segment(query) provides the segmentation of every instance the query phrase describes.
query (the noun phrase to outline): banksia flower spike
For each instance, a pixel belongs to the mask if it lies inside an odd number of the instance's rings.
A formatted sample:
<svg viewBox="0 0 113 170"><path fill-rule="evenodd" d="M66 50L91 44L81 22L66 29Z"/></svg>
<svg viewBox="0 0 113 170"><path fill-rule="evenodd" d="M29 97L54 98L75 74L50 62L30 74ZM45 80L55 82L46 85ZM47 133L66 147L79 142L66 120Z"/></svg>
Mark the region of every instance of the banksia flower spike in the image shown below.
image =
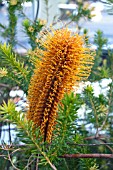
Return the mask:
<svg viewBox="0 0 113 170"><path fill-rule="evenodd" d="M43 48L43 50L41 49L37 49L40 56L40 63L38 60L36 63L34 74L31 79L31 83L30 84L28 94L29 105L29 109L27 115L28 119L33 121L34 125L35 128L39 127L40 128L40 132L42 136L44 141L51 142L52 135L53 129L55 125L55 121L57 116L57 108L58 104L63 97L65 92L67 92L67 93L71 91L76 82L83 80L84 78L89 76L90 72L93 62L93 57L89 48L85 47L83 38L84 37L79 35L73 34L67 29L59 29L61 30L56 30L48 33L43 39L40 43Z"/></svg>

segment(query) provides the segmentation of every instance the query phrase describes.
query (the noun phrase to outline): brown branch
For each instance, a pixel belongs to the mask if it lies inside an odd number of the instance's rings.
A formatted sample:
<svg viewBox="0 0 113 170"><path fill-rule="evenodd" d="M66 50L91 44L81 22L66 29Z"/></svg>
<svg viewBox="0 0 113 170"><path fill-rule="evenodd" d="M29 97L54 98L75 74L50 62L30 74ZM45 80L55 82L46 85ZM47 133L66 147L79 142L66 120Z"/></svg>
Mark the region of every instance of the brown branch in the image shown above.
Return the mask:
<svg viewBox="0 0 113 170"><path fill-rule="evenodd" d="M113 149L108 145L110 144L106 142L108 141L106 141L108 137L107 136L98 134L98 136L90 136L84 139L86 140L90 140L94 139L101 142L100 145L104 145L103 144L113 153Z"/></svg>
<svg viewBox="0 0 113 170"><path fill-rule="evenodd" d="M0 149L3 150L15 150L13 152L17 151L18 150L25 149L26 146L26 148L30 146L26 145L21 145L15 144L17 145L7 145L6 144L7 148L4 148L3 145L0 145ZM107 145L113 145L113 143L97 143L85 144L81 144L75 143L67 142L68 145L72 145L83 146L94 146ZM14 149L17 148L19 149L16 150ZM102 142L102 141L101 140L101 142ZM19 147L20 148L18 148L18 147ZM24 148L23 149L23 147L24 147Z"/></svg>
<svg viewBox="0 0 113 170"><path fill-rule="evenodd" d="M102 154L96 153L94 154L65 154L61 156L58 157L62 158L106 158L113 159L113 154Z"/></svg>
<svg viewBox="0 0 113 170"><path fill-rule="evenodd" d="M71 145L84 146L94 146L107 145L113 145L113 143L100 143L96 144L98 143L94 144L96 143L90 144L83 144L73 143L69 143L69 142L66 144Z"/></svg>
<svg viewBox="0 0 113 170"><path fill-rule="evenodd" d="M23 170L28 169L31 164L35 161L35 158L32 158L34 159L30 161L30 160L33 156L33 153L28 159L28 163L27 164Z"/></svg>
<svg viewBox="0 0 113 170"><path fill-rule="evenodd" d="M109 137L104 135L98 134L98 136L94 135L96 136L90 136L83 139L86 140L91 140L96 139L96 140L100 139L104 139Z"/></svg>
<svg viewBox="0 0 113 170"><path fill-rule="evenodd" d="M1 88L2 87L6 87L9 88L11 87L7 84L0 83Z"/></svg>
<svg viewBox="0 0 113 170"><path fill-rule="evenodd" d="M8 159L10 162L12 166L15 170L21 170L17 168L14 164L11 158L11 156L8 150Z"/></svg>
<svg viewBox="0 0 113 170"><path fill-rule="evenodd" d="M106 147L113 153L113 148L110 147L105 140L99 139L99 140L103 145L104 143Z"/></svg>

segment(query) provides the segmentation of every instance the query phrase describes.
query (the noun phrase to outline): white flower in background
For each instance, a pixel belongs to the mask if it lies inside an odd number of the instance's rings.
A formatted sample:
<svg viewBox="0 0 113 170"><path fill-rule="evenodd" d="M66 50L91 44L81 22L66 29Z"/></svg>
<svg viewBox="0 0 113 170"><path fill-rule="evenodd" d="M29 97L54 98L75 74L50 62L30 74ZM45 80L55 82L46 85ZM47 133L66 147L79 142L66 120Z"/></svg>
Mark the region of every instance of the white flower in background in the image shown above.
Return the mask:
<svg viewBox="0 0 113 170"><path fill-rule="evenodd" d="M12 98L16 97L15 92L14 90L11 90L9 94L10 97Z"/></svg>
<svg viewBox="0 0 113 170"><path fill-rule="evenodd" d="M108 91L110 87L108 85L113 81L109 78L110 79L105 78L103 80L102 78L100 82L96 82L92 83L92 86L94 90L94 94L97 98L100 94L104 94L104 96L106 96Z"/></svg>
<svg viewBox="0 0 113 170"><path fill-rule="evenodd" d="M22 90L16 90L16 95L22 98L24 95L24 91Z"/></svg>
<svg viewBox="0 0 113 170"><path fill-rule="evenodd" d="M109 86L108 85L113 81L109 78L110 79L104 78L103 80L102 78L100 82L98 81L91 83L90 81L84 82L80 82L78 87L74 86L73 88L74 88L75 93L81 94L85 88L89 85L91 85L93 88L94 92L94 96L97 97L101 94L104 94L106 96L109 89Z"/></svg>
<svg viewBox="0 0 113 170"><path fill-rule="evenodd" d="M24 91L19 89L20 90L11 90L9 94L9 96L13 98L17 96L21 98L24 97Z"/></svg>

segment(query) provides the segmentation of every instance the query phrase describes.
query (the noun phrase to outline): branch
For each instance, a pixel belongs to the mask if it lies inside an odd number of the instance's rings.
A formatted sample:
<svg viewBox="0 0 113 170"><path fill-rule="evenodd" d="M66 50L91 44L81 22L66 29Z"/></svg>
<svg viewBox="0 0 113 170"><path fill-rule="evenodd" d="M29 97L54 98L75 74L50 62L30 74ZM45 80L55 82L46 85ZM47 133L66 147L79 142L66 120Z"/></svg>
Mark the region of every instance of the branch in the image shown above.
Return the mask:
<svg viewBox="0 0 113 170"><path fill-rule="evenodd" d="M104 127L106 124L110 111L110 107L112 103L112 89L110 89L110 94L108 102L108 106L109 106L108 110L106 114L106 116L100 128L99 129L100 132ZM111 88L112 88L112 87L111 86Z"/></svg>
<svg viewBox="0 0 113 170"><path fill-rule="evenodd" d="M0 87L6 87L10 89L10 86L7 84L0 83Z"/></svg>
<svg viewBox="0 0 113 170"><path fill-rule="evenodd" d="M99 127L98 116L96 108L94 102L92 98L90 98L90 102L92 106L92 108L94 112L94 116L96 121L96 135L95 136L97 137L99 133Z"/></svg>
<svg viewBox="0 0 113 170"><path fill-rule="evenodd" d="M71 143L68 142L67 144L71 145L84 146L94 146L107 145L113 145L113 143L105 143L93 144L83 144Z"/></svg>
<svg viewBox="0 0 113 170"><path fill-rule="evenodd" d="M85 140L89 140L98 139L96 140L101 139L105 138L103 139L107 138L108 138L108 137L104 135L98 134L98 136L94 135L96 136L90 136L83 139Z"/></svg>
<svg viewBox="0 0 113 170"><path fill-rule="evenodd" d="M108 145L110 144L111 146L111 143L108 143L106 142L107 136L101 135L100 134L97 136L91 136L84 139L86 140L90 140L94 139L99 141L102 142L100 145L104 145L108 148L109 148L112 153L113 153L113 149Z"/></svg>
<svg viewBox="0 0 113 170"><path fill-rule="evenodd" d="M10 162L12 166L15 170L21 170L19 169L14 165L9 152L8 150L8 159Z"/></svg>
<svg viewBox="0 0 113 170"><path fill-rule="evenodd" d="M94 154L65 154L61 156L58 157L62 158L106 158L113 159L113 154L102 154L96 153Z"/></svg>
<svg viewBox="0 0 113 170"><path fill-rule="evenodd" d="M35 161L35 157L34 159L30 161L30 160L33 156L33 154L29 157L28 162L24 169L22 170L24 170L29 168L29 164L30 165Z"/></svg>
<svg viewBox="0 0 113 170"><path fill-rule="evenodd" d="M36 21L38 16L39 10L39 0L37 0L37 6L36 15L34 21L35 23Z"/></svg>
<svg viewBox="0 0 113 170"><path fill-rule="evenodd" d="M108 108L108 112L107 110L106 116L100 128L99 129L100 132L104 127L105 126L110 112ZM111 102L112 100L112 94L111 96L112 91L111 91L108 104L110 109Z"/></svg>

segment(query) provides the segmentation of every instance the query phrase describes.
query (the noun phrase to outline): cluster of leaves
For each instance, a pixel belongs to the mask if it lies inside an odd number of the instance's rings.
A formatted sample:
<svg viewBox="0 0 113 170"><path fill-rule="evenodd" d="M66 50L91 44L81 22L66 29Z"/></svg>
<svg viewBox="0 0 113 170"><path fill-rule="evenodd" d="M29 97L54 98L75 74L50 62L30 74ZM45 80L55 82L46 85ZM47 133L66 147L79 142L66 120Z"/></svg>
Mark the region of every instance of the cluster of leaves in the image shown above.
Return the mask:
<svg viewBox="0 0 113 170"><path fill-rule="evenodd" d="M2 100L1 103L3 101L4 95L6 95L6 99L8 96L5 94L8 94L8 93L12 88L13 87L17 86L24 90L24 92L28 93L27 92L29 83L31 75L33 71L33 66L29 64L29 68L28 66L29 60L27 63L27 57L23 59L23 61L22 62L22 57L14 52L11 46L9 45L3 44L5 45L0 44L0 50L1 64L0 62L1 67L0 71L1 83L3 84L3 88L5 85L5 90L4 88L2 92L3 94L3 98L0 99ZM26 64L25 62L26 59Z"/></svg>
<svg viewBox="0 0 113 170"><path fill-rule="evenodd" d="M113 0L107 0L106 5L108 7L107 12L111 15L113 15Z"/></svg>
<svg viewBox="0 0 113 170"><path fill-rule="evenodd" d="M9 100L7 104L5 103L1 106L0 107L0 111L2 119L2 120L6 121L7 120L17 125L17 135L19 138L19 143L22 142L21 145L17 145L13 144L18 147L16 148L14 152L14 145L10 146L10 152L7 157L7 147L4 143L3 148L0 149L3 150L4 148L5 153L4 157L8 160L9 160L11 154L12 159L17 156L17 160L19 155L21 152L26 155L24 155L23 160L18 161L12 166L18 166L18 168L23 169L27 169L26 167L30 166L32 161L32 166L37 166L37 159L41 161L38 164L41 169L49 169L50 166L53 169L55 169L55 165L59 169L64 169L68 167L70 169L74 166L76 170L76 168L83 169L84 166L84 170L89 169L94 166L95 166L95 161L91 159L87 159L73 160L69 159L60 158L62 155L67 153L69 154L76 153L80 153L80 152L84 153L88 152L89 148L83 148L76 146L76 147L72 144L75 143L80 143L84 142L82 137L78 132L77 125L78 119L77 115L77 111L80 107L83 102L80 101L80 95L75 96L72 92L70 95L65 95L61 105L59 105L58 117L56 127L54 131L52 143L48 145L48 144L42 142L41 137L39 139L39 129L35 130L35 133L33 133L33 126L32 122L28 122L24 113L16 111L14 103L10 102Z"/></svg>
<svg viewBox="0 0 113 170"><path fill-rule="evenodd" d="M38 42L36 41L37 39L38 34L42 29L45 24L45 21L43 20L36 20L36 22L32 23L27 19L25 21L24 19L23 25L27 34L29 38L29 42L33 50L37 47Z"/></svg>
<svg viewBox="0 0 113 170"><path fill-rule="evenodd" d="M81 26L81 19L90 20L94 17L93 16L92 12L94 9L94 7L90 7L90 4L87 2L84 3L84 1L81 1L77 0L77 8L72 12L74 13L72 13L68 11L66 13L71 20L72 22L73 20L76 24L76 28L77 26L79 31L80 31L82 27Z"/></svg>
<svg viewBox="0 0 113 170"><path fill-rule="evenodd" d="M22 19L23 17L23 25L25 33L26 34L28 35L29 39L29 45L30 43L32 49L35 49L38 44L36 41L38 34L45 25L45 22L36 18L36 20L32 21L27 18L23 11L23 0L19 1L15 1L9 0L11 1L7 1L8 7L7 5L8 19L8 25L7 22L4 26L1 21L0 26L0 34L6 42L7 43L3 45L1 42L0 47L0 57L1 61L0 66L0 75L1 79L0 88L0 92L1 96L0 101L1 104L3 100L7 101L9 92L12 88L13 87L17 86L21 88L25 93L27 93L29 81L31 76L33 72L34 65L31 62L31 56L28 56L28 54L21 54L21 52L17 54L16 49L17 45L21 47L26 49L26 47L18 42L17 37L17 29L18 19L20 15Z"/></svg>
<svg viewBox="0 0 113 170"><path fill-rule="evenodd" d="M17 42L16 37L17 29L16 31L17 27L16 29L18 17L17 15L17 11L22 11L22 1L15 1L9 0L11 1L7 1L8 5L7 10L9 15L8 16L8 25L0 23L0 28L1 32L0 33L2 37L5 37L3 38L7 40L6 41L12 45L13 48L15 46Z"/></svg>
<svg viewBox="0 0 113 170"><path fill-rule="evenodd" d="M108 65L109 59L110 57L107 53L106 55L107 51L107 40L108 39L104 38L103 32L99 30L98 30L94 36L94 46L95 44L97 49L96 51L95 62L92 70L92 74L91 74L90 78L92 81L99 80L103 78L109 78L109 75L110 71ZM106 50L103 49L106 48Z"/></svg>

